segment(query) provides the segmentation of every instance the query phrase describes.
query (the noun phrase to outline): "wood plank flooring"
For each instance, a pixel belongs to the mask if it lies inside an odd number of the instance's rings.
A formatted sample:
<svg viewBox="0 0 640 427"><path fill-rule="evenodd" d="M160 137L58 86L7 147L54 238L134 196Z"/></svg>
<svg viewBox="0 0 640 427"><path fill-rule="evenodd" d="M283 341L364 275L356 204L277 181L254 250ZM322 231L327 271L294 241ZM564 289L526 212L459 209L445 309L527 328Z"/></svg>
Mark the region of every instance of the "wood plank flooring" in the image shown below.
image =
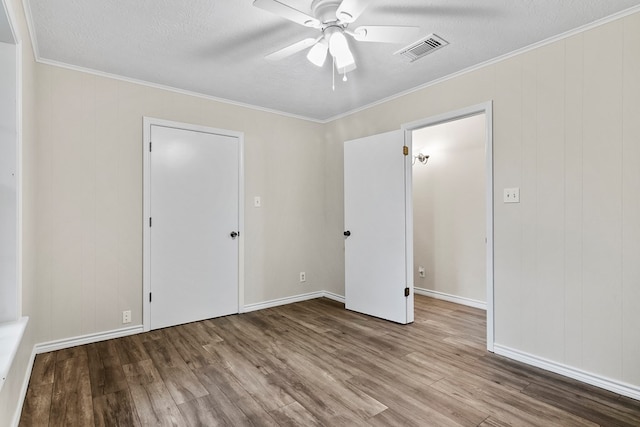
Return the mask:
<svg viewBox="0 0 640 427"><path fill-rule="evenodd" d="M20 422L20 426L429 426L640 426L640 402L494 355L485 351L485 312L416 295L415 323L403 326L346 311L341 304L324 298L245 314L203 321L40 355L36 357Z"/></svg>

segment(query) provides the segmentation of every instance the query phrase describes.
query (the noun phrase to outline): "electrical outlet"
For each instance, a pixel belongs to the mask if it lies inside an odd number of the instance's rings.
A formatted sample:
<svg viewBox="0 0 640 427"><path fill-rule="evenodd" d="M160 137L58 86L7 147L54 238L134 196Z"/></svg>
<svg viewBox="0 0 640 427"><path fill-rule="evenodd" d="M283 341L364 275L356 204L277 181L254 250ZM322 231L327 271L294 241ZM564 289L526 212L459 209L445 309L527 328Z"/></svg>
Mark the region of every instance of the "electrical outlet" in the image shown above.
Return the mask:
<svg viewBox="0 0 640 427"><path fill-rule="evenodd" d="M302 282L306 282L306 273L304 272L300 272L299 276L301 284Z"/></svg>
<svg viewBox="0 0 640 427"><path fill-rule="evenodd" d="M426 274L425 272L425 268L423 266L419 266L418 270L419 274L419 277L424 278Z"/></svg>
<svg viewBox="0 0 640 427"><path fill-rule="evenodd" d="M127 310L122 312L122 324L131 323L131 310Z"/></svg>

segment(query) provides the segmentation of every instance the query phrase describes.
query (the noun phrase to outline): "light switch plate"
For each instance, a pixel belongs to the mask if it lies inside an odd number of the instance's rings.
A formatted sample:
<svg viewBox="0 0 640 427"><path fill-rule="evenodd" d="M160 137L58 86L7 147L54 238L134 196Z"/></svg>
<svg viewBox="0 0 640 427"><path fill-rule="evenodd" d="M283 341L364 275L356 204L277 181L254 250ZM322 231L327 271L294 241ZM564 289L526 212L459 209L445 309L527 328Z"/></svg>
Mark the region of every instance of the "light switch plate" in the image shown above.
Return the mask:
<svg viewBox="0 0 640 427"><path fill-rule="evenodd" d="M253 204L255 208L260 208L261 206L261 197L259 196L255 196L254 199L254 204Z"/></svg>
<svg viewBox="0 0 640 427"><path fill-rule="evenodd" d="M505 188L504 191L503 202L506 203L519 203L520 201L520 189L518 188Z"/></svg>

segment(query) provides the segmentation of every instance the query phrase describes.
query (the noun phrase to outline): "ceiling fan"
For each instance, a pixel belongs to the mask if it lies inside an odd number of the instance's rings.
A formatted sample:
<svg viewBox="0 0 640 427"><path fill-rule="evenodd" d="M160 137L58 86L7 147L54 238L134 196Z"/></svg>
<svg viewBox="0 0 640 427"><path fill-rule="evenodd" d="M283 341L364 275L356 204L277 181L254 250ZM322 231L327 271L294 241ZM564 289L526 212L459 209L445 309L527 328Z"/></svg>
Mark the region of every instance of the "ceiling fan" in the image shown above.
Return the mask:
<svg viewBox="0 0 640 427"><path fill-rule="evenodd" d="M317 66L322 67L329 53L332 57L337 71L343 75L346 81L346 73L356 69L356 64L347 39L347 35L360 42L401 43L406 42L417 35L419 28L408 26L359 26L353 30L349 30L349 25L356 21L369 4L370 0L314 0L311 4L312 15L307 14L277 0L254 0L252 5L304 26L319 29L323 33L315 38L307 38L269 54L264 58L277 61L309 48L307 59Z"/></svg>

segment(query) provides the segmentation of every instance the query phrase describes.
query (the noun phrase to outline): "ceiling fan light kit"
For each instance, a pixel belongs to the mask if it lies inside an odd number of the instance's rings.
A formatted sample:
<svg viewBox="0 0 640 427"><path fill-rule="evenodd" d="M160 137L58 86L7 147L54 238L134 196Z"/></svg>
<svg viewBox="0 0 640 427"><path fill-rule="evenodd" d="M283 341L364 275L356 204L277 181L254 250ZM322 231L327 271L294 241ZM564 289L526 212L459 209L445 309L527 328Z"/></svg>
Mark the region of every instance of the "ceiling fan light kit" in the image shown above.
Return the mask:
<svg viewBox="0 0 640 427"><path fill-rule="evenodd" d="M323 37L319 42L314 45L309 51L307 55L307 59L316 66L321 67L324 65L328 52L328 43Z"/></svg>
<svg viewBox="0 0 640 427"><path fill-rule="evenodd" d="M266 56L270 60L281 60L308 48L307 59L313 64L319 67L323 67L328 53L332 56L335 69L344 76L343 81L346 81L346 74L356 69L355 59L346 35L359 42L400 43L404 43L416 36L420 28L403 26L361 26L352 31L348 30L348 26L357 20L369 4L367 0L314 0L311 4L312 15L307 14L277 0L254 0L252 5L304 26L315 28L323 33L316 39L308 38L281 49Z"/></svg>
<svg viewBox="0 0 640 427"><path fill-rule="evenodd" d="M340 72L346 73L345 69L350 68L350 71L355 68L355 60L351 51L347 40L343 30L336 27L329 27L325 32L325 37L329 37L329 53L335 58L336 64L336 69ZM327 34L327 30L334 29L328 36Z"/></svg>

